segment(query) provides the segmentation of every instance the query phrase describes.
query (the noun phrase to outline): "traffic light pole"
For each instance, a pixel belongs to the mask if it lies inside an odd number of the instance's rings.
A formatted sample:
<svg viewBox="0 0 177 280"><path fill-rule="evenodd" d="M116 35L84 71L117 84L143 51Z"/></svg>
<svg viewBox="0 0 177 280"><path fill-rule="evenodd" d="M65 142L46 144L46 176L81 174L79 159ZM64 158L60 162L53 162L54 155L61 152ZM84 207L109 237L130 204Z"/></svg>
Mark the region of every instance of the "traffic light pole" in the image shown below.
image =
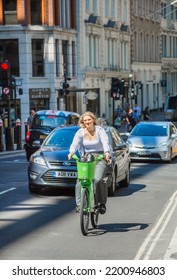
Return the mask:
<svg viewBox="0 0 177 280"><path fill-rule="evenodd" d="M6 134L5 132L6 148L6 150L9 151L14 150L14 129L15 128L11 127L11 118L10 113L11 109L10 102L10 95L9 95L7 100L8 106L8 126L5 130Z"/></svg>

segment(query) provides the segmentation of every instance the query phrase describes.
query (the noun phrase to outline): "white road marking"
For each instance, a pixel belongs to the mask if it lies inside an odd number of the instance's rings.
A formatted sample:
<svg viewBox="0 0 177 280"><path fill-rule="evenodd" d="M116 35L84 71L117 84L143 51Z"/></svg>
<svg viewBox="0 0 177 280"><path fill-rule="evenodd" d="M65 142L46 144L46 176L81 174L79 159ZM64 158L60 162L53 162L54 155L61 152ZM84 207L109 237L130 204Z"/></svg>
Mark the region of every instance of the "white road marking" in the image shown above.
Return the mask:
<svg viewBox="0 0 177 280"><path fill-rule="evenodd" d="M8 189L4 191L0 192L0 196L1 195L8 192L15 190L17 188L11 188L9 189Z"/></svg>
<svg viewBox="0 0 177 280"><path fill-rule="evenodd" d="M165 229L173 213L177 206L177 190L170 198L167 205L158 220L158 221L149 234L140 248L134 259L136 260L145 259L145 260L150 259L151 254L153 250ZM147 253L144 255L145 251Z"/></svg>

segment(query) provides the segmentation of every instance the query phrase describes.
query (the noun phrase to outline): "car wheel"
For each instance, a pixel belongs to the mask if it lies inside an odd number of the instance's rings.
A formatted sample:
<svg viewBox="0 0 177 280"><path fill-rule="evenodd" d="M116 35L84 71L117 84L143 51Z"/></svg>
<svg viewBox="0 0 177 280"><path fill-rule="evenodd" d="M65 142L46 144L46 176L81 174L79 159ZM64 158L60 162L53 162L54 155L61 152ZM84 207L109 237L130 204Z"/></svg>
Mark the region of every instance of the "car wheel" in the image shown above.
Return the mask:
<svg viewBox="0 0 177 280"><path fill-rule="evenodd" d="M108 190L108 194L109 196L113 196L115 192L116 186L116 171L113 171L112 177L112 181L110 186Z"/></svg>
<svg viewBox="0 0 177 280"><path fill-rule="evenodd" d="M32 185L29 185L29 192L32 194L40 194L41 193L41 189Z"/></svg>
<svg viewBox="0 0 177 280"><path fill-rule="evenodd" d="M129 167L125 178L125 179L119 182L119 186L121 187L125 187L124 188L129 186L130 178L130 169Z"/></svg>

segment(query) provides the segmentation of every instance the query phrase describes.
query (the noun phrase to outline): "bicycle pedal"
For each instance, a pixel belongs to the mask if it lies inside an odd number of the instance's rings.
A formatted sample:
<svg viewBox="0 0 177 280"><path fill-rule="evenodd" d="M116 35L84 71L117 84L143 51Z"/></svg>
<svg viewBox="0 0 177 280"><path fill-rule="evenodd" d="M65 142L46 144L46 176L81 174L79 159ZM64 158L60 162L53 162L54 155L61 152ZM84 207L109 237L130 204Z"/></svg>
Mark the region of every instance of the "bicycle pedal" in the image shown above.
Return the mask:
<svg viewBox="0 0 177 280"><path fill-rule="evenodd" d="M99 213L99 207L97 205L94 209L94 213L95 215Z"/></svg>

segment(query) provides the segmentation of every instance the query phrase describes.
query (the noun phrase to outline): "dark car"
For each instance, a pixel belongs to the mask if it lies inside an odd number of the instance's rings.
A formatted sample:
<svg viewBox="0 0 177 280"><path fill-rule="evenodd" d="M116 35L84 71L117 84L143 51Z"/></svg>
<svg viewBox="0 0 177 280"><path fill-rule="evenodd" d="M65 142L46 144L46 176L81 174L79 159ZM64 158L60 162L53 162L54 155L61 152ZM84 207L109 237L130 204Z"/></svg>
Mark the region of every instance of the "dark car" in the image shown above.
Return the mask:
<svg viewBox="0 0 177 280"><path fill-rule="evenodd" d="M49 136L45 139L39 150L30 157L28 170L29 188L30 193L39 192L43 189L50 188L72 188L76 185L77 171L76 164L75 160L68 161L69 148L72 142L74 136L77 131L80 127L71 125L57 128L51 132ZM119 181L119 186L124 187L128 187L129 183L130 175L130 163L129 150L128 146L122 139L120 135L115 128L111 127L105 127L106 132L107 132L110 144L113 150L112 155L112 164L108 167L108 172L105 177L108 182L108 187L109 195L113 195L117 184Z"/></svg>
<svg viewBox="0 0 177 280"><path fill-rule="evenodd" d="M40 146L33 145L33 141L39 140L41 145L43 141L49 134L54 128L68 124L77 124L79 119L80 115L74 112L65 111L49 110L47 110L37 111L33 119L32 125L30 130L26 133L25 143L24 147L26 152L26 157L28 161L30 157L39 147Z"/></svg>

